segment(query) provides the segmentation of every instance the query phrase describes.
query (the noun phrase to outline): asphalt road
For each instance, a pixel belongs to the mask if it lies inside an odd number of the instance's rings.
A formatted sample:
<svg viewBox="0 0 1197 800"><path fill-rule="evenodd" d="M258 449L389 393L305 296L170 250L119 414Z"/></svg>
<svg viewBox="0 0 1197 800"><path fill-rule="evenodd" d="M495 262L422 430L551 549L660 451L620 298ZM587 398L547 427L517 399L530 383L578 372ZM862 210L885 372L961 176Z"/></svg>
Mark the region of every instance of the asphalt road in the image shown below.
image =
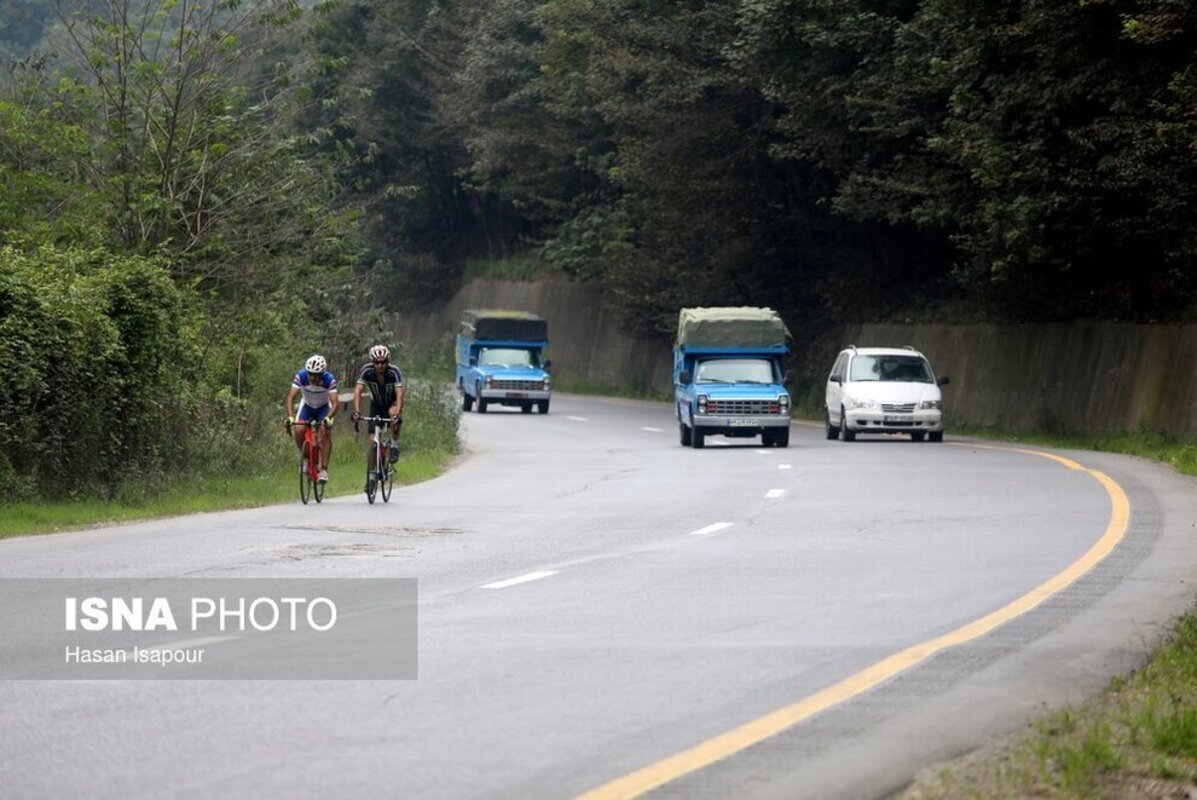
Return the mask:
<svg viewBox="0 0 1197 800"><path fill-rule="evenodd" d="M502 409L463 418L467 455L443 477L397 491L390 504L369 506L361 494L313 506L288 505L0 542L0 578L416 577L419 597L419 676L409 681L0 681L0 793L7 797L566 797L631 777L664 797L884 797L925 766L1016 728L1045 707L1080 700L1141 660L1174 615L1188 609L1197 576L1197 484L1142 460L1085 452L1061 453L1077 465L970 440L916 444L891 436L830 443L813 427L795 426L789 449L763 449L753 440L715 440L703 451L681 448L668 405L559 395L547 417ZM1008 612L981 635L962 642L961 628L1010 606L1087 555L1094 560L1024 613ZM1119 529L1117 491L1125 495L1129 518ZM1090 551L1102 541L1117 545L1097 560ZM1117 493L1089 470L1110 476ZM832 698L809 713L811 698Z"/></svg>

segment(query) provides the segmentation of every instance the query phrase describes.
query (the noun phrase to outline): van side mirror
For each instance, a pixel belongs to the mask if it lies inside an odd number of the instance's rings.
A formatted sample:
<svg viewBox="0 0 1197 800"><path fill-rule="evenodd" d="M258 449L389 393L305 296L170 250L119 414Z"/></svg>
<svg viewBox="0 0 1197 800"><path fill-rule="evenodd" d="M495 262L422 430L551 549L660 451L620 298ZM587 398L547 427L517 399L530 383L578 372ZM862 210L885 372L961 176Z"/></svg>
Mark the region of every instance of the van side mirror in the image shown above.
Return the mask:
<svg viewBox="0 0 1197 800"><path fill-rule="evenodd" d="M691 376L688 370L682 370L679 374L679 382L684 385L687 385L691 383Z"/></svg>
<svg viewBox="0 0 1197 800"><path fill-rule="evenodd" d="M828 382L842 385L843 381L841 376L833 374L828 377Z"/></svg>
<svg viewBox="0 0 1197 800"><path fill-rule="evenodd" d="M948 376L939 376L936 382L938 386L943 386L949 384L950 380Z"/></svg>

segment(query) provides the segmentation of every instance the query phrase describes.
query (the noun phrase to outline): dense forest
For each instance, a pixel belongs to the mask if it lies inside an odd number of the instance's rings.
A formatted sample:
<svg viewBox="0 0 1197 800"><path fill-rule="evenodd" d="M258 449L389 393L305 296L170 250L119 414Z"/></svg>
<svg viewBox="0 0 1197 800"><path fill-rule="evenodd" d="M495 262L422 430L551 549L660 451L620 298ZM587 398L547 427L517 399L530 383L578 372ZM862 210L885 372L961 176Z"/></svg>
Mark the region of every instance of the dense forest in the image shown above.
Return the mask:
<svg viewBox="0 0 1197 800"><path fill-rule="evenodd" d="M778 306L796 331L812 332L837 322L898 317L948 320L1193 319L1197 306L1197 4L1183 0L336 0L5 0L0 9L0 365L15 381L19 418L0 423L0 475L39 492L53 476L84 474L65 438L88 433L113 467L150 474L198 459L218 420L237 420L223 435L233 443L260 436L275 394L304 351L323 349L340 365L386 329L386 312L430 306L452 294L470 260L534 259L548 274L602 283L640 330L666 331L681 305L746 303ZM124 432L105 438L106 418L69 416L88 397L120 405Z"/></svg>

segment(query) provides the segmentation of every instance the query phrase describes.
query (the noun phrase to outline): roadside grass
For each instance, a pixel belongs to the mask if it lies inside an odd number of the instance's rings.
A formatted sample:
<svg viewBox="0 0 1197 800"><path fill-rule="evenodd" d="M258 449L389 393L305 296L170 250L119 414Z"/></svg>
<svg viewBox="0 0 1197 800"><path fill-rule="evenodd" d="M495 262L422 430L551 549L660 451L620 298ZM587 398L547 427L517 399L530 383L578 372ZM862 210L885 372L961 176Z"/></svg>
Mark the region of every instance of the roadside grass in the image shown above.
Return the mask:
<svg viewBox="0 0 1197 800"><path fill-rule="evenodd" d="M553 377L553 390L565 393L573 394L668 402L672 396L668 393L658 391L645 387L614 386L598 382L579 379Z"/></svg>
<svg viewBox="0 0 1197 800"><path fill-rule="evenodd" d="M901 800L946 800L950 798L1185 798L1197 795L1197 612L1182 616L1146 665L1131 675L1114 679L1106 693L1080 706L1054 712L1016 736L940 768L932 775L921 776L897 797Z"/></svg>
<svg viewBox="0 0 1197 800"><path fill-rule="evenodd" d="M0 507L0 539L16 536L55 532L114 523L166 517L208 511L229 510L292 502L299 503L297 465L289 463L258 474L244 475L210 475L178 480L142 501L128 500L109 502L94 500L55 502L23 502ZM350 440L336 442L329 470L330 477L325 496L330 498L363 492L365 443ZM441 474L455 453L441 448L435 451L405 452L398 464L396 484L406 485L426 480Z"/></svg>
<svg viewBox="0 0 1197 800"><path fill-rule="evenodd" d="M1015 433L997 428L961 425L950 426L948 433L1068 449L1083 449L1132 455L1157 460L1169 465L1182 474L1197 475L1197 439L1183 439L1155 430L1129 431L1105 434L1041 434Z"/></svg>
<svg viewBox="0 0 1197 800"><path fill-rule="evenodd" d="M547 279L565 279L559 269L544 261L536 253L528 253L495 260L482 258L470 259L465 262L462 282L467 285L471 280L482 279L522 281L531 281Z"/></svg>
<svg viewBox="0 0 1197 800"><path fill-rule="evenodd" d="M271 443L273 455L269 464L243 474L220 474L219 469L169 481L164 487L142 480L109 501L97 499L16 502L0 505L0 539L207 511L228 510L299 501L297 450L280 435ZM396 484L405 485L427 480L441 474L459 451L457 435L459 417L451 394L435 387L418 384L409 389L409 408L416 413L405 413L402 456L397 467ZM342 413L334 430L334 445L325 497L350 495L363 491L367 439L364 428L356 437L346 414Z"/></svg>

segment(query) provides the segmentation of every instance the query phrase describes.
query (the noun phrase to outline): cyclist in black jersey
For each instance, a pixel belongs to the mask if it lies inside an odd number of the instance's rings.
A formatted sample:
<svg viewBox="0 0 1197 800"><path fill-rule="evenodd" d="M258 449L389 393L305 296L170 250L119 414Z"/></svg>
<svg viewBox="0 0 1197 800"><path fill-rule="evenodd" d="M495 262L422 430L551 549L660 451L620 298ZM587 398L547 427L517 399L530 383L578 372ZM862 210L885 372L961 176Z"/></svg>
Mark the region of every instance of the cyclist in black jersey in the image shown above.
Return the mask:
<svg viewBox="0 0 1197 800"><path fill-rule="evenodd" d="M399 369L389 363L390 352L386 346L379 344L369 349L371 360L360 369L356 384L353 403L354 407L352 418L356 421L361 417L361 404L365 390L370 392L370 407L368 417L386 417L390 418L391 445L388 449L388 460L393 463L398 458L404 396L403 378ZM378 423L372 422L368 426L371 434L375 433Z"/></svg>

